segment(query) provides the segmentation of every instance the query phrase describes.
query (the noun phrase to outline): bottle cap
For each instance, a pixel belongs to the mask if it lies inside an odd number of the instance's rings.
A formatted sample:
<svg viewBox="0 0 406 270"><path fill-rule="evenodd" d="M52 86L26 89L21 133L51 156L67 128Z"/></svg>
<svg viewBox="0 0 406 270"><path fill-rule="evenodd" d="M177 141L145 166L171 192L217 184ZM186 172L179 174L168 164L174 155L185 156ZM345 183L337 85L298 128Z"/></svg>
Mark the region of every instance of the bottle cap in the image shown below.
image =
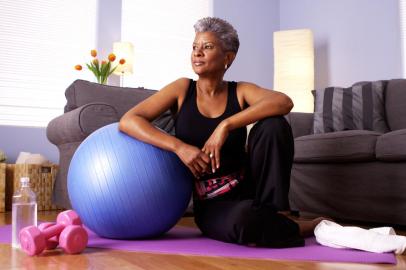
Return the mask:
<svg viewBox="0 0 406 270"><path fill-rule="evenodd" d="M27 185L28 184L30 180L29 177L21 177L20 179L20 183L24 185Z"/></svg>

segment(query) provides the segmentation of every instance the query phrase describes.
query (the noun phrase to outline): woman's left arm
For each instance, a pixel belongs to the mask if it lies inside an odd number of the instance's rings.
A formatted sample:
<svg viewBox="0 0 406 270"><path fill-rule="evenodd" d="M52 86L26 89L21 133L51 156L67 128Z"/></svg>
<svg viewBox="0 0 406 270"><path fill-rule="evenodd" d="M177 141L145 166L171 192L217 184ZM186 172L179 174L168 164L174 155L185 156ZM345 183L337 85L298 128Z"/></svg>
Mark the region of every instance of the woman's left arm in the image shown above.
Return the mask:
<svg viewBox="0 0 406 270"><path fill-rule="evenodd" d="M251 83L241 82L238 83L237 94L244 104L248 104L248 107L244 109L240 112L224 120L219 124L205 144L202 150L207 153L214 154L211 162L213 172L220 167L220 150L228 136L229 132L233 130L250 124L267 117L279 115L284 115L290 112L293 107L293 101L286 95L277 91L265 89Z"/></svg>
<svg viewBox="0 0 406 270"><path fill-rule="evenodd" d="M289 113L293 107L293 102L286 94L276 91L262 88L252 83L240 82L237 89L237 95L243 98L241 100L249 106L240 112L224 120L222 124L226 126L229 131L241 127L245 126L267 117L279 115L284 115Z"/></svg>

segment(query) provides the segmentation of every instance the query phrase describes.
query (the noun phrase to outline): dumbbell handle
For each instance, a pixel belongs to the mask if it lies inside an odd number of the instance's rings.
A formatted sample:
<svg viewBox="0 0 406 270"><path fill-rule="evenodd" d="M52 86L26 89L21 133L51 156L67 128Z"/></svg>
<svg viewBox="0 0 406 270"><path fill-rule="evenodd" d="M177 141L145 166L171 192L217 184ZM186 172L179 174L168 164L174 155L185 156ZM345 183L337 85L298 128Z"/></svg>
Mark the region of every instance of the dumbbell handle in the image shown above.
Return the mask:
<svg viewBox="0 0 406 270"><path fill-rule="evenodd" d="M42 231L42 233L45 238L46 239L50 239L51 237L59 235L64 229L65 229L66 225L59 224L55 224L55 225L50 226Z"/></svg>
<svg viewBox="0 0 406 270"><path fill-rule="evenodd" d="M42 233L45 238L45 239L49 239L54 236L58 236L68 225L82 225L82 223L79 217L75 211L71 210L67 210L58 214L57 219L57 223L42 230Z"/></svg>

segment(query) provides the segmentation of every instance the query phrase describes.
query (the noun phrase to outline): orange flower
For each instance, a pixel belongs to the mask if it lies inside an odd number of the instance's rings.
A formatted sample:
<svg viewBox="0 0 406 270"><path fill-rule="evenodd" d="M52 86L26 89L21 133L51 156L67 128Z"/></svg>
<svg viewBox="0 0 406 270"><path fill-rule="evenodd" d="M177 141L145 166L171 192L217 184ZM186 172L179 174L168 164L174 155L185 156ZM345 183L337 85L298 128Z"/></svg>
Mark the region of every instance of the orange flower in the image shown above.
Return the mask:
<svg viewBox="0 0 406 270"><path fill-rule="evenodd" d="M110 53L108 56L108 60L111 62L115 61L116 57L114 53Z"/></svg>
<svg viewBox="0 0 406 270"><path fill-rule="evenodd" d="M108 59L105 60L101 59L99 60L97 57L97 50L93 49L89 51L92 57L93 57L89 62L85 64L88 69L93 73L96 78L98 83L105 84L106 84L109 76L117 69L118 65L122 65L126 62L125 59L120 59L119 64L115 63L113 63L116 59L117 58L115 54L111 52L108 56ZM82 70L82 66L77 64L74 68L77 70Z"/></svg>

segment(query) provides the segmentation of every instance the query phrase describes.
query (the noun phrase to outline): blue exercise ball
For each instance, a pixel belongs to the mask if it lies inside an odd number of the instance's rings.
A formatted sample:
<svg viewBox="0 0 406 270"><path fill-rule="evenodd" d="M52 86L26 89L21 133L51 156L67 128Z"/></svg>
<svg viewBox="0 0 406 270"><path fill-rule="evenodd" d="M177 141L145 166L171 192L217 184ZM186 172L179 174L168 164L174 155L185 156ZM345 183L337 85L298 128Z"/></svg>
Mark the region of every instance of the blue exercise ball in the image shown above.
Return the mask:
<svg viewBox="0 0 406 270"><path fill-rule="evenodd" d="M118 130L118 122L100 128L83 141L76 151L71 161L68 173L68 192L73 209L77 211L84 224L101 237L117 239L133 239L148 238L158 236L166 232L177 223L184 213L188 205L192 191L192 180L190 171L175 154L142 142L123 133Z"/></svg>

